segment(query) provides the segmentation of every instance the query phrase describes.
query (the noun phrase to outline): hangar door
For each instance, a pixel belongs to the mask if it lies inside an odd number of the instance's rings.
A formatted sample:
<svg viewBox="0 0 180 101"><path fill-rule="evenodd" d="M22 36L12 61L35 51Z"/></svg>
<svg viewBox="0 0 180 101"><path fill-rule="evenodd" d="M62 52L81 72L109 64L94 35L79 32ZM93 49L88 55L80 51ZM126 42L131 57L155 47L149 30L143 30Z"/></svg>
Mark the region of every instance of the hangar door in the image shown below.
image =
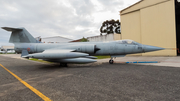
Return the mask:
<svg viewBox="0 0 180 101"><path fill-rule="evenodd" d="M175 15L176 19L176 39L177 49L180 49L180 2L177 1L179 0L175 0L175 13L176 17ZM180 50L177 50L177 55L180 56Z"/></svg>

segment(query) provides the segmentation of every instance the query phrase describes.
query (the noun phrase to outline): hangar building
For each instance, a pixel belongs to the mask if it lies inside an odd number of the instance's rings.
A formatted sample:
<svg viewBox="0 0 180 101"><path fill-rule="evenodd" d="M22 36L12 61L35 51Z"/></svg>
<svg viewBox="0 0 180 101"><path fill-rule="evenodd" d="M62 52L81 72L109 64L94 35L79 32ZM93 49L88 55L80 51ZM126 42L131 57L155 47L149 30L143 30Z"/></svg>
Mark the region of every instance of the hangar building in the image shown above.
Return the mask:
<svg viewBox="0 0 180 101"><path fill-rule="evenodd" d="M139 54L137 55L148 56L175 56L180 55L180 53L175 49L180 48L180 3L176 0L141 0L133 5L121 11L120 10L121 21L121 25L122 39L131 39L140 43L150 45L166 48L174 48L174 50L165 50L154 52Z"/></svg>
<svg viewBox="0 0 180 101"><path fill-rule="evenodd" d="M14 50L14 46L2 46L0 47L1 51L5 51Z"/></svg>
<svg viewBox="0 0 180 101"><path fill-rule="evenodd" d="M121 34L111 33L113 34L109 34L97 36L87 37L87 39L91 42L96 42L105 41L109 41L120 40L121 38Z"/></svg>
<svg viewBox="0 0 180 101"><path fill-rule="evenodd" d="M41 42L46 43L66 43L74 40L67 38L59 36L55 36L53 37L41 38Z"/></svg>

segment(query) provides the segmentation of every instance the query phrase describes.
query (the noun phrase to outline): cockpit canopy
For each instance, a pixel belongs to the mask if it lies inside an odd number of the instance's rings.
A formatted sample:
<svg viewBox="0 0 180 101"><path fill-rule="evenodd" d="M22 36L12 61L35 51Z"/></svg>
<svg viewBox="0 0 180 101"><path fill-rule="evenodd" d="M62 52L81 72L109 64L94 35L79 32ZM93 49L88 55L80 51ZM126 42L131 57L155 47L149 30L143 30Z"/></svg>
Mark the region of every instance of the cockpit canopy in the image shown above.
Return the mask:
<svg viewBox="0 0 180 101"><path fill-rule="evenodd" d="M136 45L140 44L132 40L126 39L124 40L118 40L117 42L121 44L130 44Z"/></svg>

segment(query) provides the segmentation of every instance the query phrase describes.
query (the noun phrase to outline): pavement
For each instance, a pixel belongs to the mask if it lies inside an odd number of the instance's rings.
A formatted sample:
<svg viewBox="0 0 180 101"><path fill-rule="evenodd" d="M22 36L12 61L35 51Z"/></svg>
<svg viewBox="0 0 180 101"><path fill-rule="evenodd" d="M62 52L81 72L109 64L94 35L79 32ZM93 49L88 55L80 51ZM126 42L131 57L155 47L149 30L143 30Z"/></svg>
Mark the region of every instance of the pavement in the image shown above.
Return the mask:
<svg viewBox="0 0 180 101"><path fill-rule="evenodd" d="M122 57L114 59L115 63L121 63L130 62L134 62L138 61L136 62L147 61L156 61L159 63L136 63L139 65L146 65L159 66L163 66L176 67L180 67L180 56L174 57L150 57L136 56L129 56L127 57ZM102 62L104 63L108 61L108 59L101 59L103 60L98 60L98 62Z"/></svg>
<svg viewBox="0 0 180 101"><path fill-rule="evenodd" d="M156 61L159 63L137 63L135 64L142 65L146 65L159 66L163 66L176 67L180 67L180 56L172 57L161 57L153 56L155 57L151 56L152 57L148 56L150 57L140 56L127 56L125 57L121 57L114 59L114 63L123 63L121 64L128 62L134 62L149 61ZM5 56L7 57L19 59L25 59L20 57L22 56L19 54L1 54L1 56ZM108 59L98 59L97 62L93 63L87 64L87 66L90 65L98 65L104 63L106 63L110 60ZM84 66L83 64L82 66Z"/></svg>
<svg viewBox="0 0 180 101"><path fill-rule="evenodd" d="M28 60L19 57L19 54L8 54L2 55L1 53L0 58L0 101L43 101L45 97L49 100L46 101L54 100L55 101L180 101L180 68L176 68L180 64L179 57L123 57L115 59L115 63L112 65L108 63L109 59L98 60L98 62L90 64L82 64L78 65L70 64L67 68L63 67L59 67L59 64L53 64L41 63ZM160 61L160 63L152 64L126 64L123 62L132 61L143 61L141 60L152 61ZM44 97L41 96L44 95Z"/></svg>

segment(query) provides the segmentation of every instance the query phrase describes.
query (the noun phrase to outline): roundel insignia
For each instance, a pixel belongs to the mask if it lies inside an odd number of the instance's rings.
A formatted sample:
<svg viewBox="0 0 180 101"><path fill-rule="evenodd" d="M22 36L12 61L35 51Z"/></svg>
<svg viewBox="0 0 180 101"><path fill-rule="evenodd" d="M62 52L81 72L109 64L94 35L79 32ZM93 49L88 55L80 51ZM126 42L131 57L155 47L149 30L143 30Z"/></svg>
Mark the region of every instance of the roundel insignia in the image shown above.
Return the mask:
<svg viewBox="0 0 180 101"><path fill-rule="evenodd" d="M27 48L27 51L30 51L30 48Z"/></svg>

